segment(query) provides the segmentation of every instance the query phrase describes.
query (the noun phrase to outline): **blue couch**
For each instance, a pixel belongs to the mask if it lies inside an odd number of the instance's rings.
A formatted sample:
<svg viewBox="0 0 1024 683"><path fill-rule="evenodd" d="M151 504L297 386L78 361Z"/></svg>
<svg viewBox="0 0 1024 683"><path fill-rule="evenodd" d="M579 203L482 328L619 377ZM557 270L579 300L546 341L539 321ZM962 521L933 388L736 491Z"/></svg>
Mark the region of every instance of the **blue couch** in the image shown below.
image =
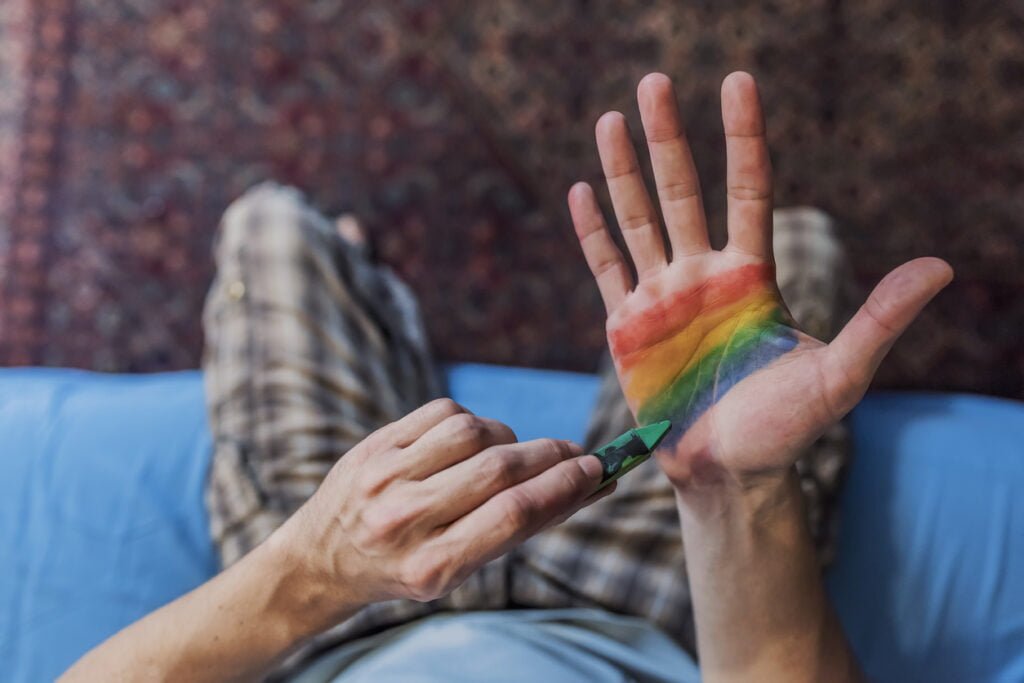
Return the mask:
<svg viewBox="0 0 1024 683"><path fill-rule="evenodd" d="M50 681L85 651L121 627L205 580L216 570L201 495L210 449L199 373L193 372L143 376L115 376L63 370L0 370L0 658L9 681ZM1024 681L1024 462L1024 404L972 395L872 394L852 414L857 456L844 492L843 528L837 565L828 576L829 589L855 647L871 677L883 681ZM523 439L544 435L580 439L598 386L593 376L462 364L448 371L452 395L476 412L507 421Z"/></svg>

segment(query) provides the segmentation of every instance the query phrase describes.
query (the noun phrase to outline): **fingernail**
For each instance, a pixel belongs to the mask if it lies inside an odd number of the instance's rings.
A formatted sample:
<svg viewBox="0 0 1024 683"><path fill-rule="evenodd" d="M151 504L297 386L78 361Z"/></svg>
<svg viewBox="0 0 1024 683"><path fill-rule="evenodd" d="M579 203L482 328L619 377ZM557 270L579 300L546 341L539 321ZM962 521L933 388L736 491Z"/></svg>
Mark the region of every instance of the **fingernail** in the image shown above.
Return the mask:
<svg viewBox="0 0 1024 683"><path fill-rule="evenodd" d="M588 455L579 459L579 465L586 475L592 479L599 480L603 474L603 467L600 460L596 456Z"/></svg>

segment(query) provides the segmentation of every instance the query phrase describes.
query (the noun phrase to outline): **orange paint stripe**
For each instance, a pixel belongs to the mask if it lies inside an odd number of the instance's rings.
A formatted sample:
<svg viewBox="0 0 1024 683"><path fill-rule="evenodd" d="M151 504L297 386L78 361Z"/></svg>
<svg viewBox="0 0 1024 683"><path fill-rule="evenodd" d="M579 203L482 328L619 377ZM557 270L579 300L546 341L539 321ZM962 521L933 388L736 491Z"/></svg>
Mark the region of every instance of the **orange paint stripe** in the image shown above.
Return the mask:
<svg viewBox="0 0 1024 683"><path fill-rule="evenodd" d="M644 403L667 387L675 378L693 368L714 349L729 342L730 336L740 329L759 324L773 316L779 307L774 294L766 291L755 291L735 302L717 307L706 313L700 315L683 330L645 350L636 352L619 361L625 380L625 392L632 402Z"/></svg>
<svg viewBox="0 0 1024 683"><path fill-rule="evenodd" d="M770 290L774 274L772 266L752 264L740 267L713 277L698 285L660 301L655 305L626 319L610 337L610 345L613 355L619 359L665 340L691 324L696 317L722 306L726 306L756 291Z"/></svg>

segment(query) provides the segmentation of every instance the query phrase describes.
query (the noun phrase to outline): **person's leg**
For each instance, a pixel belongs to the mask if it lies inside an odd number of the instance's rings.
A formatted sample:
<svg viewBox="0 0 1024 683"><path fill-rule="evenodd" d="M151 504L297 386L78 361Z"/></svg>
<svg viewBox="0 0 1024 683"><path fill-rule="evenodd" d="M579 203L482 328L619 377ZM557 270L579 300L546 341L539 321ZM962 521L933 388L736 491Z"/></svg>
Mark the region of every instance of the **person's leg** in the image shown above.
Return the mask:
<svg viewBox="0 0 1024 683"><path fill-rule="evenodd" d="M652 459L621 479L615 494L581 511L565 523L537 536L512 555L512 601L527 606L587 605L648 618L692 652L695 648L695 635L677 509L671 486ZM775 215L775 243L778 278L785 302L805 330L820 339L832 339L846 316L847 277L843 253L831 220L820 212L808 209L778 210ZM849 449L845 428L839 424L808 450L797 464L808 500L808 517L824 558L830 556L834 532L835 495ZM600 394L584 445L589 452L636 425L627 407L610 361L606 358Z"/></svg>
<svg viewBox="0 0 1024 683"><path fill-rule="evenodd" d="M215 250L217 273L204 310L206 345L204 364L208 408L215 446L206 492L212 534L225 567L236 561L262 541L310 497L337 459L376 429L399 418L440 394L414 297L390 271L370 263L363 248L340 237L338 227L309 207L297 191L266 183L250 191L230 207L221 223ZM503 563L483 567L445 601L427 604L399 600L370 606L306 647L289 663L290 667L316 650L439 610L464 605L479 609L502 606L506 594Z"/></svg>
<svg viewBox="0 0 1024 683"><path fill-rule="evenodd" d="M369 264L358 250L339 237L331 224L307 206L296 191L265 183L250 191L227 210L217 236L215 251L217 270L204 310L206 396L215 445L206 498L212 533L224 566L233 563L267 537L313 493L336 460L375 429L399 418L439 393L415 303L406 289L390 272Z"/></svg>

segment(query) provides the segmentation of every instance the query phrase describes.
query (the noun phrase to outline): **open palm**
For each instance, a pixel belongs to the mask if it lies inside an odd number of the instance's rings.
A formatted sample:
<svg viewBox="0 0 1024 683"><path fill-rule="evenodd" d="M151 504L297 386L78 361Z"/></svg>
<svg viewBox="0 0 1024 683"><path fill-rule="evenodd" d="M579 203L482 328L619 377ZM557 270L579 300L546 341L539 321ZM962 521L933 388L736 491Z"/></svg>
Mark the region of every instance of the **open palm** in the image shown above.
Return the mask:
<svg viewBox="0 0 1024 683"><path fill-rule="evenodd" d="M674 426L657 454L661 467L677 486L726 478L740 480L788 468L805 446L859 402L885 352L921 309L953 276L950 267L941 260L922 257L889 273L838 337L828 345L801 332L788 314L776 286L771 248L772 178L763 117L755 83L747 73L732 73L722 85L722 109L727 151L728 245L719 252L710 248L699 184L668 77L652 73L639 84L638 98L669 242L668 250L622 114L610 111L597 122L597 143L617 219L637 273L637 283L609 233L591 187L581 182L570 191L569 204L578 237L607 307L609 345L626 399L640 424L669 418Z"/></svg>

